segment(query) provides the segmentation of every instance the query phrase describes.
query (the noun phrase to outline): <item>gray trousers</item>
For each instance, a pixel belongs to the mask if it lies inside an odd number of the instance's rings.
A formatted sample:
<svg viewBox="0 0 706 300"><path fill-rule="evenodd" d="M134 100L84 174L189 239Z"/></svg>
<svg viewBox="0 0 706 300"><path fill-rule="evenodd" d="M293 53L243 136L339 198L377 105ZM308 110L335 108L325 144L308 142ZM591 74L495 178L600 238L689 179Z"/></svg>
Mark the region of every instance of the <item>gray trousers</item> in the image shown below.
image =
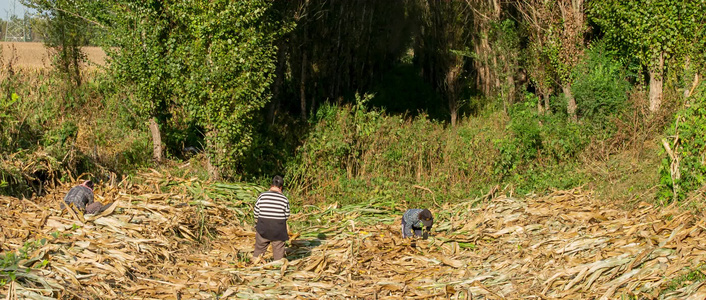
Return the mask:
<svg viewBox="0 0 706 300"><path fill-rule="evenodd" d="M275 261L279 260L284 257L285 251L285 241L270 240L263 238L258 232L256 235L255 245L253 255L253 259L265 253L267 249L270 244L272 245L273 254L273 258Z"/></svg>

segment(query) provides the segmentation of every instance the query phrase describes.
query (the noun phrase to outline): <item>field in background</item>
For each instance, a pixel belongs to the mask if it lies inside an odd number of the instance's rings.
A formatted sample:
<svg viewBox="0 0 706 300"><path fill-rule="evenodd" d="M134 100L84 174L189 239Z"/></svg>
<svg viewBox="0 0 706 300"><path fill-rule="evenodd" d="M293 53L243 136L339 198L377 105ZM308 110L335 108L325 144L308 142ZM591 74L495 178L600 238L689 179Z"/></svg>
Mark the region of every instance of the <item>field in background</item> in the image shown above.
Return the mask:
<svg viewBox="0 0 706 300"><path fill-rule="evenodd" d="M49 55L49 50L43 43L29 42L0 42L0 46L2 47L2 55L3 61L8 62L13 56L13 52L17 60L15 66L22 68L43 68L51 66L51 61ZM103 50L99 47L84 47L83 49L87 56L89 65L104 65L106 56Z"/></svg>

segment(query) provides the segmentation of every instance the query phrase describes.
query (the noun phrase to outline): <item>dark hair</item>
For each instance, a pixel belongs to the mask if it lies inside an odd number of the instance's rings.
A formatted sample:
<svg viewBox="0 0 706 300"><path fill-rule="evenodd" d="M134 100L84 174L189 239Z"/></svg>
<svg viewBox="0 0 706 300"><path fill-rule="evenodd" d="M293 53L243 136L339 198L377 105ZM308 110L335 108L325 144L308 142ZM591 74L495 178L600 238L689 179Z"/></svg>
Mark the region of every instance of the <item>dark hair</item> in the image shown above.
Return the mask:
<svg viewBox="0 0 706 300"><path fill-rule="evenodd" d="M282 177L278 175L275 175L272 181L272 186L277 187L281 189L283 187L284 183L284 181Z"/></svg>
<svg viewBox="0 0 706 300"><path fill-rule="evenodd" d="M95 188L94 187L94 185L92 181L90 180L86 180L84 183L85 185L91 189Z"/></svg>

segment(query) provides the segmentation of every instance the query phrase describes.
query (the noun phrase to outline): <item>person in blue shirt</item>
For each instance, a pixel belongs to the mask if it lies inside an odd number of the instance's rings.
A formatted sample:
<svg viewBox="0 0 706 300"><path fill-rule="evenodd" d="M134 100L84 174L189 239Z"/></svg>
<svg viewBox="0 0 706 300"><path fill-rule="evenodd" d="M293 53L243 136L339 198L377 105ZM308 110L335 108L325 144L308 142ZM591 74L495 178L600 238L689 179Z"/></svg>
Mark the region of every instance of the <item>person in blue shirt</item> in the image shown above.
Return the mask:
<svg viewBox="0 0 706 300"><path fill-rule="evenodd" d="M402 218L402 234L403 238L406 238L414 236L420 236L424 239L428 239L428 233L433 225L433 217L432 212L427 209L408 209L404 214ZM426 229L423 233L423 227L426 227Z"/></svg>

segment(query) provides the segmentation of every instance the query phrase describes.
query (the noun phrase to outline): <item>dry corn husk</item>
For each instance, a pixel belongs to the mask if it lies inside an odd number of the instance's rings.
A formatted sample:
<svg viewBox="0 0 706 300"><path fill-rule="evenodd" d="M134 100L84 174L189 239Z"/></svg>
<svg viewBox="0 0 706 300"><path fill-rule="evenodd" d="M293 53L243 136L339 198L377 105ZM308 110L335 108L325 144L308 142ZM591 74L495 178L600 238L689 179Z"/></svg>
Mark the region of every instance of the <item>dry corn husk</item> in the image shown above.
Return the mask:
<svg viewBox="0 0 706 300"><path fill-rule="evenodd" d="M47 243L33 250L22 263L29 268L45 258L49 263L44 267L32 269L14 282L0 289L1 297L100 299L238 299L307 298L324 299L359 298L411 299L526 298L613 299L627 294L643 298L684 299L704 299L706 288L701 282L686 282L667 291L674 279L697 267L706 259L706 232L703 219L688 212L643 203L633 210L618 209L614 204L598 201L582 190L560 191L547 196L518 199L502 196L483 203L468 202L435 208L435 228L430 239L415 241L415 247L400 237L401 208L378 206L364 209L332 205L322 209L314 207L291 217L289 225L297 230L287 248L288 260L271 263L271 252L260 262L249 262L255 238L252 225L245 221L254 200L217 199L207 193L192 193L205 187L193 179L176 178L155 171L143 175L143 185L123 183L117 186L100 186L97 191L105 202L114 202L112 207L98 215L76 216L58 210L60 201L70 185L63 186L32 201L0 196L0 238L3 252L18 251L26 241L47 239ZM168 184L170 193L161 192Z"/></svg>

